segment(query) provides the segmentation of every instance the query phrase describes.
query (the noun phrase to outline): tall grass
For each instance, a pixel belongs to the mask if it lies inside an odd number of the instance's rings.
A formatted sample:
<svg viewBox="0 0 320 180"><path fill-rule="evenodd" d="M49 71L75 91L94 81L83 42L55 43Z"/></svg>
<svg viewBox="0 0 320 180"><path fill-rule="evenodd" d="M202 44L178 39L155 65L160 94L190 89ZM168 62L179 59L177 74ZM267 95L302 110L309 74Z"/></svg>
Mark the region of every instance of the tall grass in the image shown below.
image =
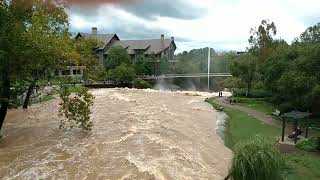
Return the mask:
<svg viewBox="0 0 320 180"><path fill-rule="evenodd" d="M226 179L230 178L234 180L277 180L284 179L283 177L284 171L283 171L286 166L284 160L281 155L279 151L275 149L274 144L270 143L273 142L260 136L255 136L252 140L237 144L235 147L233 160L232 162L232 166L229 172L229 176Z"/></svg>

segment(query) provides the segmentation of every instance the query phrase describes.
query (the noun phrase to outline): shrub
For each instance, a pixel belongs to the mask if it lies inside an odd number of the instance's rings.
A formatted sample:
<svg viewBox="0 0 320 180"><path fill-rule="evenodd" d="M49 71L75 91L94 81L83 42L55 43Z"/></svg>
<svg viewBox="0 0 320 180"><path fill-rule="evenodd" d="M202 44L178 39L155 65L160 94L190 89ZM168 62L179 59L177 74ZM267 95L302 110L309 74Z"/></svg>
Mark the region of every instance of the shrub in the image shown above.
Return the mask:
<svg viewBox="0 0 320 180"><path fill-rule="evenodd" d="M320 149L320 138L312 137L314 138L309 138L302 141L296 145L296 147L302 150L309 151L315 151Z"/></svg>
<svg viewBox="0 0 320 180"><path fill-rule="evenodd" d="M249 97L256 98L261 98L270 97L271 95L271 93L267 91L260 89L252 89L249 95ZM247 91L248 90L240 88L242 89L235 89L233 92L233 96L238 97L246 97L246 93Z"/></svg>
<svg viewBox="0 0 320 180"><path fill-rule="evenodd" d="M72 94L71 93L70 89L66 87L62 87L60 91L60 95L61 101L60 105L59 114L60 117L64 116L66 118L62 118L59 123L59 128L61 129L65 129L69 127L71 129L75 127L81 128L82 130L87 131L88 131L92 129L93 123L90 119L90 115L91 113L90 108L93 104L93 102L94 96L90 93L89 93L87 88L79 88L76 93Z"/></svg>
<svg viewBox="0 0 320 180"><path fill-rule="evenodd" d="M110 69L107 74L107 79L115 81L118 83L123 84L128 83L132 83L136 76L134 69L131 65L123 64L122 64L112 69Z"/></svg>
<svg viewBox="0 0 320 180"><path fill-rule="evenodd" d="M134 82L134 87L140 89L151 88L152 86L146 81L139 79L135 79Z"/></svg>
<svg viewBox="0 0 320 180"><path fill-rule="evenodd" d="M259 137L255 137L253 140L239 144L235 145L235 150L231 168L229 172L229 176L225 179L230 178L236 180L274 180L283 179L282 169L285 168L285 163L279 151L275 149L274 145L268 140L264 138Z"/></svg>

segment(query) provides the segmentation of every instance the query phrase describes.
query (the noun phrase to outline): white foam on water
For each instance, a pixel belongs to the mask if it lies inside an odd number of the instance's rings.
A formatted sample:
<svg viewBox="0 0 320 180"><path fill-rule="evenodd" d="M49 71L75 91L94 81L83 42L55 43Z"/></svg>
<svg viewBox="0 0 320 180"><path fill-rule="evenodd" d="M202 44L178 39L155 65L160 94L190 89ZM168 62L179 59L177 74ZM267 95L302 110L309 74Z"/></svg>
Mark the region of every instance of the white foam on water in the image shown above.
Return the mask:
<svg viewBox="0 0 320 180"><path fill-rule="evenodd" d="M214 133L215 129L219 124L216 117L217 113L208 104L203 102L206 97L216 95L212 93L207 93L184 91L177 92L161 91L149 89L145 90L115 88L117 89L105 89L91 90L96 97L92 108L93 114L91 115L94 126L92 132L85 134L76 129L65 132L58 130L58 108L59 100L54 100L42 105L32 106L31 109L41 117L38 121L27 121L35 118L30 114L26 115L24 111L16 110L14 115L9 113L8 124L5 124L5 131L4 137L9 141L0 141L0 147L4 147L0 152L0 179L81 179L85 177L91 179L139 179L223 179L227 172L232 153L228 150ZM9 168L11 173L7 173Z"/></svg>

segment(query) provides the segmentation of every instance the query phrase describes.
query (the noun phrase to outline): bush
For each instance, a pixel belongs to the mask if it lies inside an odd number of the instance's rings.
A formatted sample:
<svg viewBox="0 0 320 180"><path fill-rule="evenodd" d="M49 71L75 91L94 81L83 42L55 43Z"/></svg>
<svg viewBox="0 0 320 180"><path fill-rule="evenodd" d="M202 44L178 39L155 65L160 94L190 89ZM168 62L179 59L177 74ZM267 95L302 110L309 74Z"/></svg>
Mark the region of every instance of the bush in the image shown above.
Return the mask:
<svg viewBox="0 0 320 180"><path fill-rule="evenodd" d="M268 140L264 138L259 137L255 137L253 140L243 143L236 145L231 169L230 168L229 174L230 178L236 180L275 180L284 179L283 176L284 174L282 170L286 167L284 160L281 155L279 151L275 149L274 145Z"/></svg>
<svg viewBox="0 0 320 180"><path fill-rule="evenodd" d="M280 112L283 113L289 112L293 110L294 110L294 106L290 103L287 102L280 104L279 107Z"/></svg>
<svg viewBox="0 0 320 180"><path fill-rule="evenodd" d="M153 87L151 85L151 84L146 81L139 79L135 79L134 82L134 87L140 89L144 89Z"/></svg>
<svg viewBox="0 0 320 180"><path fill-rule="evenodd" d="M311 138L309 138L302 141L296 145L296 147L302 150L309 151L313 151L320 150L320 137L317 138L315 137Z"/></svg>
<svg viewBox="0 0 320 180"><path fill-rule="evenodd" d="M122 64L113 69L110 69L107 74L107 79L114 81L121 84L132 83L133 81L136 77L136 75L133 67L129 65L125 64Z"/></svg>
<svg viewBox="0 0 320 180"><path fill-rule="evenodd" d="M249 97L256 98L261 98L270 97L271 95L271 93L267 91L260 89L252 89L249 95ZM240 88L242 89L235 89L233 92L233 96L238 97L246 97L246 95L247 89Z"/></svg>
<svg viewBox="0 0 320 180"><path fill-rule="evenodd" d="M69 127L71 129L75 127L81 128L82 130L87 131L91 130L93 125L93 123L90 119L90 115L91 113L90 108L93 104L93 102L94 96L90 93L89 93L87 88L79 88L75 94L71 94L71 90L66 87L62 87L60 91L60 95L61 101L59 111L59 117L63 116L67 119L61 119L59 123L59 128L61 129L65 129Z"/></svg>

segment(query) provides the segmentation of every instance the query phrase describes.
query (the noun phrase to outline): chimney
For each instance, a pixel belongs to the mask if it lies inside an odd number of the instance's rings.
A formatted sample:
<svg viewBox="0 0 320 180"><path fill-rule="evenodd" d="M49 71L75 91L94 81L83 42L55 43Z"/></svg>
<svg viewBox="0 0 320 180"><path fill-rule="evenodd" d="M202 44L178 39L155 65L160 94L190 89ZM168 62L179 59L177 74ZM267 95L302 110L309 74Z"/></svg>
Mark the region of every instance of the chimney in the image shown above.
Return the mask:
<svg viewBox="0 0 320 180"><path fill-rule="evenodd" d="M161 34L161 47L163 50L165 46L164 41L164 34Z"/></svg>
<svg viewBox="0 0 320 180"><path fill-rule="evenodd" d="M97 27L92 27L92 33L93 35L97 35Z"/></svg>

